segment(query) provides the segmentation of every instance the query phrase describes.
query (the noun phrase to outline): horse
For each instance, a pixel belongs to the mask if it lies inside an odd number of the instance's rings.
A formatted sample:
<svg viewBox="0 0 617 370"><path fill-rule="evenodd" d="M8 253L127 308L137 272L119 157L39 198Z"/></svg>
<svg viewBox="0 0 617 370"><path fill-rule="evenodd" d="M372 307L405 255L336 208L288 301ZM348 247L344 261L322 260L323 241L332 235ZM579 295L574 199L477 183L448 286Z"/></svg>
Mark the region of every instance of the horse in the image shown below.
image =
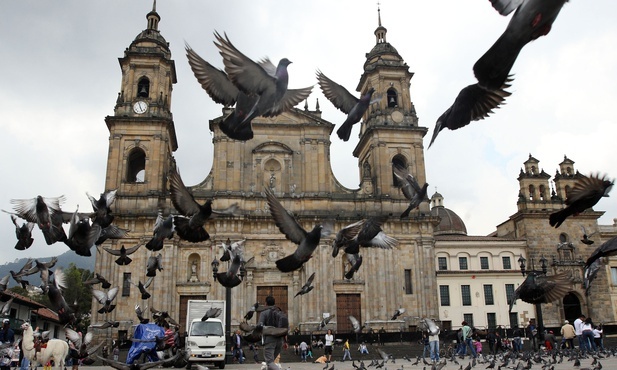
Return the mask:
<svg viewBox="0 0 617 370"><path fill-rule="evenodd" d="M30 360L32 367L36 367L38 363L43 366L52 358L54 361L54 369L59 370L64 369L65 360L69 351L69 346L65 341L58 339L50 339L47 343L47 347L40 350L37 355L34 344L34 335L33 330L30 324L26 322L20 326L23 330L22 347L24 356Z"/></svg>

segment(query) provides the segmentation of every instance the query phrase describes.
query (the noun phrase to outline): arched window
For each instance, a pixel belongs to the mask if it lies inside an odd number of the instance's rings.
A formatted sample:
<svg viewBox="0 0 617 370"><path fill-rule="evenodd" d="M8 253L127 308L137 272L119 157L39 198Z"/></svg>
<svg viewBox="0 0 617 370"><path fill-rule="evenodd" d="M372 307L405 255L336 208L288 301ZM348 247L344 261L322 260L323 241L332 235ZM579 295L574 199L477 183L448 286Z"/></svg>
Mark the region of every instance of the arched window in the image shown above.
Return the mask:
<svg viewBox="0 0 617 370"><path fill-rule="evenodd" d="M569 185L566 185L564 189L565 190L565 194L566 198L567 198L570 192L571 188Z"/></svg>
<svg viewBox="0 0 617 370"><path fill-rule="evenodd" d="M387 106L390 108L398 107L398 98L396 90L393 88L391 88L387 90Z"/></svg>
<svg viewBox="0 0 617 370"><path fill-rule="evenodd" d="M187 281L192 282L198 282L199 280L201 265L201 259L200 255L196 253L191 253L188 258L188 265L186 271L188 272L187 277Z"/></svg>
<svg viewBox="0 0 617 370"><path fill-rule="evenodd" d="M407 162L404 156L400 155L397 155L393 157L392 161L393 169L395 165L403 168L407 168ZM393 170L392 174L393 178L393 185L395 186L399 186L399 181L397 177L395 175Z"/></svg>
<svg viewBox="0 0 617 370"><path fill-rule="evenodd" d="M529 185L529 200L533 201L535 197L535 189L534 185Z"/></svg>
<svg viewBox="0 0 617 370"><path fill-rule="evenodd" d="M534 175L536 174L536 168L535 166L531 166L531 174Z"/></svg>
<svg viewBox="0 0 617 370"><path fill-rule="evenodd" d="M143 183L145 180L145 172L146 156L144 151L140 148L134 148L129 154L127 160L127 172L126 181L132 183Z"/></svg>
<svg viewBox="0 0 617 370"><path fill-rule="evenodd" d="M149 92L150 82L148 78L147 77L143 77L139 80L137 88L138 94L137 92L137 97L146 98L150 97L149 96Z"/></svg>
<svg viewBox="0 0 617 370"><path fill-rule="evenodd" d="M539 188L539 199L541 200L545 200L546 198L546 193L545 195L546 190L544 185L540 185Z"/></svg>

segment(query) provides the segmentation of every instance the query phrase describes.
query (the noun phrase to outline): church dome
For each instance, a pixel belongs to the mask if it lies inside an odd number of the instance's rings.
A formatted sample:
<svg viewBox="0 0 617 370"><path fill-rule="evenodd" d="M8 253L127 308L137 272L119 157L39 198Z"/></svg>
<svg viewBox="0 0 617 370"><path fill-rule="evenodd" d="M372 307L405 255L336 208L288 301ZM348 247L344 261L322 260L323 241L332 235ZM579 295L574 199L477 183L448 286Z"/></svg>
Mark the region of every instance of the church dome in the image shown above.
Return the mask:
<svg viewBox="0 0 617 370"><path fill-rule="evenodd" d="M439 193L436 192L431 198L431 205L432 207L430 212L431 216L436 216L440 218L440 222L434 229L434 235L467 235L466 227L462 219L453 211L443 206L443 196Z"/></svg>

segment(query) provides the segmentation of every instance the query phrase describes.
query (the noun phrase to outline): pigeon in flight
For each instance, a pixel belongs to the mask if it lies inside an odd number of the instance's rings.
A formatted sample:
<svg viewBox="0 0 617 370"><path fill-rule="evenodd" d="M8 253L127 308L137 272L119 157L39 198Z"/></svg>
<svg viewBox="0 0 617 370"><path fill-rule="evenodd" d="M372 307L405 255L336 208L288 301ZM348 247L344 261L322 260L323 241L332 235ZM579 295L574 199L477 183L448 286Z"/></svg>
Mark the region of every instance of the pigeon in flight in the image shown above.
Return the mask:
<svg viewBox="0 0 617 370"><path fill-rule="evenodd" d="M602 259L597 259L588 266L584 267L584 274L583 285L585 289L585 295L589 297L592 280L596 280L595 279L602 266Z"/></svg>
<svg viewBox="0 0 617 370"><path fill-rule="evenodd" d="M563 273L549 276L532 272L528 272L526 278L515 291L509 306L509 312L510 312L516 300L519 299L531 304L552 302L563 298L571 289L571 283L567 273Z"/></svg>
<svg viewBox="0 0 617 370"><path fill-rule="evenodd" d="M597 233L597 231L596 231L591 234L588 234L585 227L581 225L581 227L583 235L581 241L583 243L587 245L590 245L594 244L594 241L589 238Z"/></svg>
<svg viewBox="0 0 617 370"><path fill-rule="evenodd" d="M349 315L348 318L350 321L352 325L352 328L355 333L360 333L364 327L364 325L361 325L360 321L352 315Z"/></svg>
<svg viewBox="0 0 617 370"><path fill-rule="evenodd" d="M171 198L172 203L178 212L187 217L174 217L176 232L181 238L190 242L198 242L208 240L210 237L208 233L203 227L206 221L212 215L212 202L209 198L202 206L197 202L184 184L177 169L172 169L169 179Z"/></svg>
<svg viewBox="0 0 617 370"><path fill-rule="evenodd" d="M589 268L595 261L603 257L607 257L617 255L617 237L613 237L605 242L594 250L591 254L586 261L585 265L585 269Z"/></svg>
<svg viewBox="0 0 617 370"><path fill-rule="evenodd" d="M141 297L142 300L146 300L150 298L151 294L147 291L147 289L152 283L154 279L153 275L152 276L147 278L145 283L142 283L140 279L136 285L129 280L130 283L138 287Z"/></svg>
<svg viewBox="0 0 617 370"><path fill-rule="evenodd" d="M111 321L110 320L97 324L93 324L89 325L93 328L98 329L106 329L112 327L116 328L119 327L120 322L118 321Z"/></svg>
<svg viewBox="0 0 617 370"><path fill-rule="evenodd" d="M105 292L95 289L91 290L94 297L102 306L98 311L98 313L109 313L113 311L116 305L112 303L116 296L119 290L119 287L114 287Z"/></svg>
<svg viewBox="0 0 617 370"><path fill-rule="evenodd" d="M104 228L110 225L113 221L114 217L111 213L111 209L110 208L116 198L117 189L101 193L99 199L94 198L94 197L87 193L86 194L92 205L94 212L93 217L93 221L99 225Z"/></svg>
<svg viewBox="0 0 617 370"><path fill-rule="evenodd" d="M187 44L185 47L189 64L195 76L202 87L214 101L227 107L235 105L234 111L218 123L219 127L224 134L233 139L243 141L252 139L254 135L252 130L251 123L257 112L253 112L251 116L247 116L257 102L258 96L253 94L248 95L237 88L231 81L225 72L213 66L202 58Z"/></svg>
<svg viewBox="0 0 617 370"><path fill-rule="evenodd" d="M36 198L28 199L12 199L11 201L16 215L29 222L36 223L43 234L48 245L66 239L66 235L62 227L63 219L63 213L60 206L65 200L64 196L55 197L51 198L47 197L37 196Z"/></svg>
<svg viewBox="0 0 617 370"><path fill-rule="evenodd" d="M233 259L226 272L218 272L216 276L216 280L222 285L228 288L232 288L238 286L242 281L238 275L242 262L240 255L236 255Z"/></svg>
<svg viewBox="0 0 617 370"><path fill-rule="evenodd" d="M149 321L149 319L143 316L144 312L140 306L141 305L136 304L134 308L135 313L138 319L141 324L147 324Z"/></svg>
<svg viewBox="0 0 617 370"><path fill-rule="evenodd" d="M239 51L231 42L227 36L223 37L215 31L215 45L219 48L228 77L238 89L248 95L253 94L259 96L254 105L246 115L247 117L258 116L273 117L291 109L309 96L312 90L312 86L300 89L288 89L288 76L287 66L292 63L286 58L281 59L276 67L267 57L258 63L252 60Z"/></svg>
<svg viewBox="0 0 617 370"><path fill-rule="evenodd" d="M391 319L389 320L396 320L398 317L406 312L406 309L404 308L400 308L396 310L395 311Z"/></svg>
<svg viewBox="0 0 617 370"><path fill-rule="evenodd" d="M32 231L34 227L35 223L31 222L26 222L19 226L17 222L17 218L11 214L11 219L16 228L15 231L17 239L17 242L14 248L18 250L25 250L29 248L33 243L34 239L32 237Z"/></svg>
<svg viewBox="0 0 617 370"><path fill-rule="evenodd" d="M147 242L145 246L148 250L153 251L159 251L163 248L165 239L172 239L174 234L173 216L169 213L168 217L164 218L161 212L159 212L156 219L154 227L153 237Z"/></svg>
<svg viewBox="0 0 617 370"><path fill-rule="evenodd" d="M300 291L298 291L294 297L294 298L298 296L298 295L302 295L306 294L312 290L313 290L314 286L312 284L315 276L315 272L313 272L310 276L306 282L302 287Z"/></svg>
<svg viewBox="0 0 617 370"><path fill-rule="evenodd" d="M383 249L390 249L396 246L399 242L394 238L389 236L383 232L381 226L387 218L385 217L371 217L365 221L357 234L348 241L344 248L345 253L350 254L359 254L359 247L375 247ZM344 239L348 239L347 235Z"/></svg>
<svg viewBox="0 0 617 370"><path fill-rule="evenodd" d="M614 182L607 179L606 176L594 175L593 174L588 177L584 177L577 182L568 193L565 202L566 208L549 215L549 224L557 228L564 222L566 218L573 215L575 216L592 207L599 202L602 197L608 197L608 194L612 188Z"/></svg>
<svg viewBox="0 0 617 370"><path fill-rule="evenodd" d="M298 245L297 249L291 254L278 260L275 262L278 269L283 272L290 272L298 269L311 258L313 252L319 243L321 237L322 225L317 225L309 232L303 229L293 216L289 214L269 188L264 187L265 192L270 211L276 225L285 236L289 240Z"/></svg>
<svg viewBox="0 0 617 370"><path fill-rule="evenodd" d="M426 197L428 187L428 183L425 183L421 188L415 177L405 168L396 164L393 164L393 172L398 180L397 184L398 184L406 199L410 200L410 203L404 212L400 216L401 219L408 217L409 213L413 210L419 207L420 204Z"/></svg>
<svg viewBox="0 0 617 370"><path fill-rule="evenodd" d="M141 247L142 243L136 245L127 249L122 244L120 250L116 250L111 248L104 247L103 249L107 252L115 256L119 256L115 261L115 263L121 266L130 264L133 260L128 256L134 253Z"/></svg>
<svg viewBox="0 0 617 370"><path fill-rule="evenodd" d="M347 89L328 78L320 71L316 71L318 82L325 97L338 109L347 114L347 118L337 131L337 134L341 140L348 141L350 137L353 125L360 121L366 111L371 104L381 100L382 96L372 100L375 89L370 87L359 99L353 96Z"/></svg>
<svg viewBox="0 0 617 370"><path fill-rule="evenodd" d="M205 321L209 319L210 318L214 318L218 317L222 313L222 309L219 307L212 307L208 309L202 318L201 321Z"/></svg>
<svg viewBox="0 0 617 370"><path fill-rule="evenodd" d="M346 253L347 260L350 265L350 267L348 271L344 274L345 279L349 280L352 279L354 274L358 271L362 264L362 256L358 254Z"/></svg>
<svg viewBox="0 0 617 370"><path fill-rule="evenodd" d="M104 277L98 273L94 273L94 277L83 282L84 285L95 285L100 283L102 288L104 289L108 289L111 287L111 283Z"/></svg>
<svg viewBox="0 0 617 370"><path fill-rule="evenodd" d="M157 276L156 275L157 269L158 271L162 271L163 270L162 263L162 255L160 252L159 254L155 256L153 255L149 257L148 257L146 265L146 276L151 277Z"/></svg>
<svg viewBox="0 0 617 370"><path fill-rule="evenodd" d="M221 246L224 250L223 254L220 259L220 261L224 262L232 260L237 254L240 257L241 261L244 261L243 254L244 245L247 239L243 239L232 243L229 237L226 242L224 242Z"/></svg>
<svg viewBox="0 0 617 370"><path fill-rule="evenodd" d="M318 325L317 329L315 330L321 330L326 327L329 323L336 315L335 314L331 314L326 317L322 318L322 319Z"/></svg>
<svg viewBox="0 0 617 370"><path fill-rule="evenodd" d="M57 312L59 317L60 323L65 324L73 322L77 319L76 318L71 308L67 303L62 293L63 290L67 288L66 276L61 268L57 268L54 272L53 283L49 283L47 289L47 294L53 310Z"/></svg>

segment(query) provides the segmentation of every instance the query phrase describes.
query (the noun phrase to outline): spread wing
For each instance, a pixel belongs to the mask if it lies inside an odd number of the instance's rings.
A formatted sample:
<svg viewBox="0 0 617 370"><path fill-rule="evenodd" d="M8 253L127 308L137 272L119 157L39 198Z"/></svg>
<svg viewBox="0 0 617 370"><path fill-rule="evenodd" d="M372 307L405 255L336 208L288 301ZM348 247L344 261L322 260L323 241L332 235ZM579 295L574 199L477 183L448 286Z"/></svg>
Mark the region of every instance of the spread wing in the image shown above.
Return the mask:
<svg viewBox="0 0 617 370"><path fill-rule="evenodd" d="M338 109L347 114L351 111L354 106L358 103L359 99L352 95L347 89L333 81L324 75L321 71L317 71L317 76L318 82L324 95Z"/></svg>
<svg viewBox="0 0 617 370"><path fill-rule="evenodd" d="M199 212L200 210L199 204L197 203L192 195L184 184L177 169L172 169L169 179L170 187L171 199L174 206L183 216L191 216Z"/></svg>
<svg viewBox="0 0 617 370"><path fill-rule="evenodd" d="M185 46L189 64L195 76L202 87L215 102L227 106L231 106L235 104L239 90L229 79L225 72L213 66L202 58L187 44Z"/></svg>
<svg viewBox="0 0 617 370"><path fill-rule="evenodd" d="M421 192L422 190L414 176L405 168L397 165L393 165L393 171L398 180L401 187L401 190L406 198L410 200L414 197L414 195Z"/></svg>
<svg viewBox="0 0 617 370"><path fill-rule="evenodd" d="M307 233L297 222L293 216L291 216L274 195L269 188L265 187L265 192L270 211L279 230L291 241L297 244L300 244L307 234Z"/></svg>
<svg viewBox="0 0 617 370"><path fill-rule="evenodd" d="M279 102L276 103L274 107L263 114L264 117L271 117L276 116L282 113L282 112L290 110L308 97L312 91L312 86L299 89L287 89L284 95Z"/></svg>

